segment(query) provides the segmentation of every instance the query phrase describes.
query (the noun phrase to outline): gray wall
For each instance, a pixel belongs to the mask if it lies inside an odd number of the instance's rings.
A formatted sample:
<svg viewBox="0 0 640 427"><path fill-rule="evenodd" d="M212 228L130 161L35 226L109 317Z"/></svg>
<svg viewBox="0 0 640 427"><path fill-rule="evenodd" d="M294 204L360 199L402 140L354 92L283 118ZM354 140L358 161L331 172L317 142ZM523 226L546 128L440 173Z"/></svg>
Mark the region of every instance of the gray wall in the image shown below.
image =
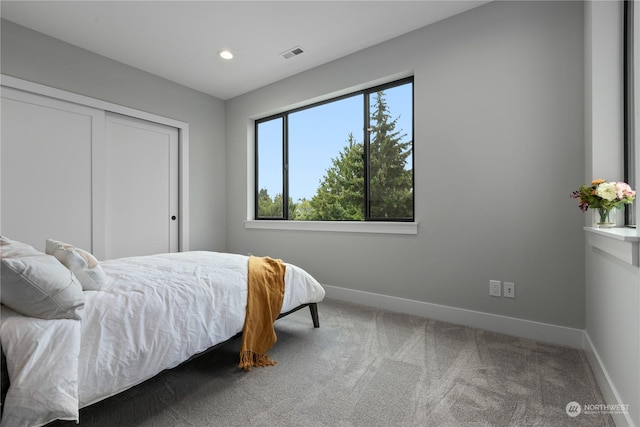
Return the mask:
<svg viewBox="0 0 640 427"><path fill-rule="evenodd" d="M542 2L494 2L231 100L226 104L227 158L227 251L270 255L297 263L328 285L584 329L584 255L583 218L570 194L584 180L584 87L583 4L579 2ZM247 219L247 183L251 120L314 98L409 71L415 75L415 179L417 236L405 236L245 229L243 221ZM489 279L515 281L517 299L492 298L488 294Z"/></svg>
<svg viewBox="0 0 640 427"><path fill-rule="evenodd" d="M225 221L225 160L224 101L198 92L156 76L111 60L20 26L5 20L1 20L1 53L0 70L4 74L182 121L189 123L190 141L190 249L224 250L226 242Z"/></svg>
<svg viewBox="0 0 640 427"><path fill-rule="evenodd" d="M269 254L300 264L325 284L583 329L585 302L582 215L568 196L584 179L583 56L583 6L581 2L495 2L226 102L219 100L2 20L2 73L184 121L190 124L191 248ZM418 236L410 236L255 230L246 230L248 153L251 119L315 98L394 75L415 74L415 101L416 219L420 223ZM488 294L488 279L516 281L516 300L490 298Z"/></svg>

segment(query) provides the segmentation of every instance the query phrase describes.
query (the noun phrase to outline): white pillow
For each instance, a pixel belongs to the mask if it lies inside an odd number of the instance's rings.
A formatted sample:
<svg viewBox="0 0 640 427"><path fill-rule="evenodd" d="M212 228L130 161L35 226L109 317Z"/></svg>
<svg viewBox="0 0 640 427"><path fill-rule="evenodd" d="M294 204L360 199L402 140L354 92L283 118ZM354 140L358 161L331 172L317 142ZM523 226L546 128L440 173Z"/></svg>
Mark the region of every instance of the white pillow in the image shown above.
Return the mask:
<svg viewBox="0 0 640 427"><path fill-rule="evenodd" d="M0 302L14 310L27 316L45 319L59 319L64 318L80 320L82 311L84 307L84 295L80 284L72 273L53 257L45 254L39 254L8 258L2 258L0 271L2 288L0 295Z"/></svg>
<svg viewBox="0 0 640 427"><path fill-rule="evenodd" d="M76 277L81 283L83 290L102 290L107 283L107 276L97 260L91 253L68 244L50 239L46 240L46 253L54 256L64 265L73 272Z"/></svg>
<svg viewBox="0 0 640 427"><path fill-rule="evenodd" d="M41 426L56 419L65 420L78 420L78 362L81 340L81 321L69 319L57 319L47 320L24 316L3 305L0 314L0 337L8 368L10 385L3 403L2 426Z"/></svg>
<svg viewBox="0 0 640 427"><path fill-rule="evenodd" d="M38 250L27 244L9 239L3 236L0 236L0 257L5 258L15 257L20 256L42 254Z"/></svg>

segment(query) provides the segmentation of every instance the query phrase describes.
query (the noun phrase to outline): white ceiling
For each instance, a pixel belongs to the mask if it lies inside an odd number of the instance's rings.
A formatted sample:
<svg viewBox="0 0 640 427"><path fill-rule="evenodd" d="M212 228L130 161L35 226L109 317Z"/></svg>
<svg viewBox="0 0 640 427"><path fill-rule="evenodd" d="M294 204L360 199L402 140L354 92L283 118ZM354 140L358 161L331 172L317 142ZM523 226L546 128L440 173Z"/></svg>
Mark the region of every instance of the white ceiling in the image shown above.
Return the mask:
<svg viewBox="0 0 640 427"><path fill-rule="evenodd" d="M390 1L268 1L26 1L1 1L0 15L5 19L129 65L138 68L224 100L231 98L320 65L478 6L489 1L436 0ZM286 60L279 54L296 46L303 47L305 53ZM216 53L223 48L233 50L235 59L224 62Z"/></svg>

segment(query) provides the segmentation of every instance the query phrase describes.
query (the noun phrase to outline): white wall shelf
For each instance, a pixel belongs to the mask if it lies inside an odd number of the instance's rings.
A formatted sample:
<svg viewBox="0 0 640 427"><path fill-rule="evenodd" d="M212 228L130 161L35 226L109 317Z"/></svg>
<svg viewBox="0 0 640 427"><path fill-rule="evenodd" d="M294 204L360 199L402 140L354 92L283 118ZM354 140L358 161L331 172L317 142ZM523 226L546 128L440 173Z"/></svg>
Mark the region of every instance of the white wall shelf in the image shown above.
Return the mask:
<svg viewBox="0 0 640 427"><path fill-rule="evenodd" d="M640 238L640 234L636 229L628 228L613 228L603 229L591 227L583 227L587 234L587 243L592 246L600 250L616 257L636 267L640 266L639 248Z"/></svg>

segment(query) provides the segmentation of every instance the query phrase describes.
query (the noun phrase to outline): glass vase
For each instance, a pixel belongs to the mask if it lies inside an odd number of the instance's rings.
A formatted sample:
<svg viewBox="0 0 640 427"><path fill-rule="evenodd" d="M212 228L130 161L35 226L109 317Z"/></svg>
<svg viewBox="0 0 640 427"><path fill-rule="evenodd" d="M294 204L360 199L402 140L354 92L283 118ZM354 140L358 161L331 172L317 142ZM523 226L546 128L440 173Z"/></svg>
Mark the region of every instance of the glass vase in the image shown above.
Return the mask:
<svg viewBox="0 0 640 427"><path fill-rule="evenodd" d="M616 223L613 214L613 208L594 208L594 228L610 228L615 227Z"/></svg>

